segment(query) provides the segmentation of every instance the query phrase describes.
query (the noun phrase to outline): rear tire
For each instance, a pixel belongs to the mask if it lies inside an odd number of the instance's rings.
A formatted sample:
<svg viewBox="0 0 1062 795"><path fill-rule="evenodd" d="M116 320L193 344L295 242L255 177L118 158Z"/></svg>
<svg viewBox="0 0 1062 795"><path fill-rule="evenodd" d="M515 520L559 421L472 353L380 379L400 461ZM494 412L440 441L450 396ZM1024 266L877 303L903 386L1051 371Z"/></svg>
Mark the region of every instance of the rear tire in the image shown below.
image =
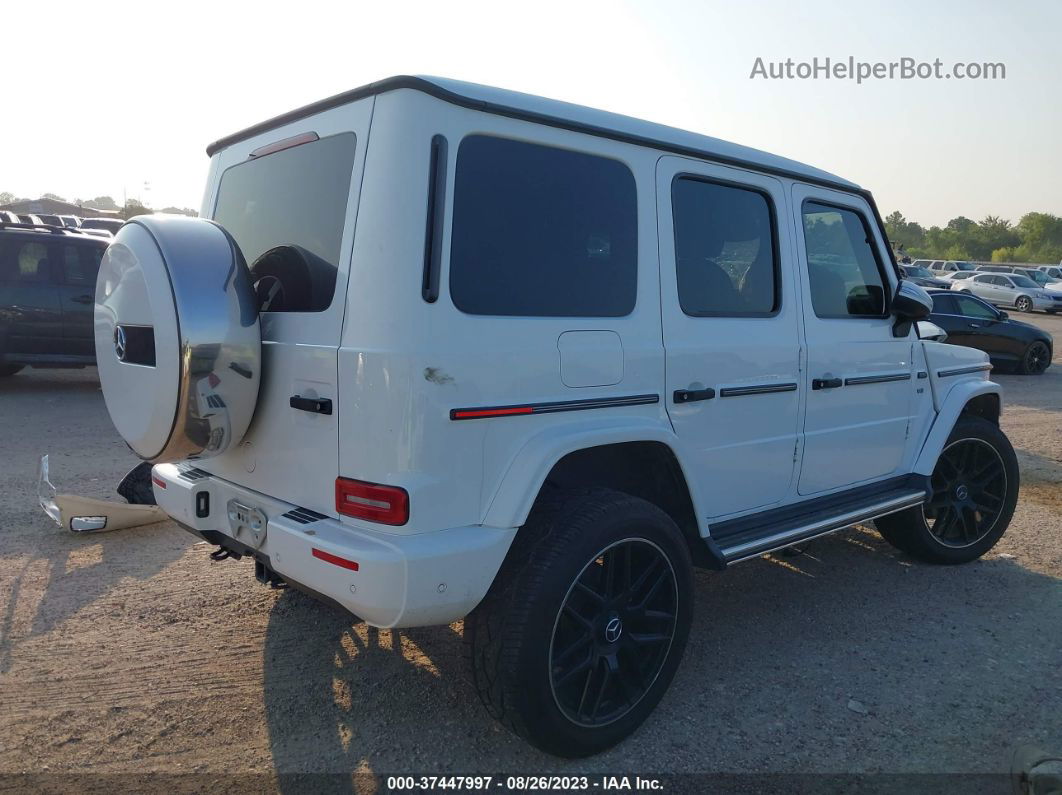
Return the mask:
<svg viewBox="0 0 1062 795"><path fill-rule="evenodd" d="M691 625L692 567L689 551L680 530L668 515L647 501L608 489L557 490L541 497L515 541L485 600L465 620L464 641L474 686L489 712L514 732L545 752L573 758L595 754L623 740L645 720L667 690L681 659Z"/></svg>
<svg viewBox="0 0 1062 795"><path fill-rule="evenodd" d="M24 365L10 364L0 365L0 377L9 377L15 375L24 368Z"/></svg>
<svg viewBox="0 0 1062 795"><path fill-rule="evenodd" d="M917 559L935 564L956 564L969 562L981 557L995 545L1005 532L1013 515L1019 491L1019 472L1015 453L1006 435L993 422L971 415L961 415L945 445L932 475L932 495L926 504L877 519L875 523L880 534L895 547Z"/></svg>
<svg viewBox="0 0 1062 795"><path fill-rule="evenodd" d="M1019 296L1015 303L1015 307L1019 312L1026 313L1032 312L1033 308L1032 300L1026 296Z"/></svg>
<svg viewBox="0 0 1062 795"><path fill-rule="evenodd" d="M1026 375L1042 375L1050 364L1050 352L1046 344L1041 341L1034 341L1027 347L1019 365L1019 373Z"/></svg>

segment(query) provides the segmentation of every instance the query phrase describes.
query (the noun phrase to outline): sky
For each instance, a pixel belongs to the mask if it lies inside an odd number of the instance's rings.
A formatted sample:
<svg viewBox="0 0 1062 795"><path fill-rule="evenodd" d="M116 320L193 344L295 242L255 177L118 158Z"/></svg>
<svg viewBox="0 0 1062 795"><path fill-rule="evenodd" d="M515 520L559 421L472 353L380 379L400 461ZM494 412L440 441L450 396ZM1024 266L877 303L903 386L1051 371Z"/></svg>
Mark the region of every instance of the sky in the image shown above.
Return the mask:
<svg viewBox="0 0 1062 795"><path fill-rule="evenodd" d="M908 219L937 226L960 214L978 220L991 214L1017 221L1027 211L1062 212L1062 4L1058 0L853 3L731 2L670 0L595 2L377 2L235 3L189 0L165 5L117 0L102 6L51 0L45 25L34 3L7 4L0 41L9 86L0 105L0 190L31 198L50 191L68 199L104 196L136 198L153 207L199 207L207 171L206 144L226 134L306 103L394 74L430 74L489 84L614 111L752 146L823 168L871 189L883 214L899 209ZM864 62L941 59L945 72L956 62L1004 63L1005 80L768 80L750 77L758 57L765 63L850 58Z"/></svg>

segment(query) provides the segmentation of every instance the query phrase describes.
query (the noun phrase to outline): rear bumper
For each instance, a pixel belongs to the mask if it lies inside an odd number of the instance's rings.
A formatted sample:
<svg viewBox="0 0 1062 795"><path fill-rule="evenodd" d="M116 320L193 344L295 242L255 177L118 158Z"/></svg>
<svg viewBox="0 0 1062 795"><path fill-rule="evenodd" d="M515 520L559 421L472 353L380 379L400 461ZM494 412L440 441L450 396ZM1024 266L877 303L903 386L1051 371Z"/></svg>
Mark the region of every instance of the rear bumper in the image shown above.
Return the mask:
<svg viewBox="0 0 1062 795"><path fill-rule="evenodd" d="M174 464L158 464L153 471L155 501L179 523L196 532L219 533L255 551L256 557L282 576L336 602L374 627L402 627L447 624L468 614L484 597L515 535L516 528L499 529L480 526L461 527L427 533L392 533L351 527L331 518L314 519L303 512L293 516L294 506L224 480ZM227 514L231 500L258 511L264 518L265 533L258 538L246 529L235 529ZM357 563L357 570L335 563L333 559ZM202 517L204 504L209 502L209 512Z"/></svg>

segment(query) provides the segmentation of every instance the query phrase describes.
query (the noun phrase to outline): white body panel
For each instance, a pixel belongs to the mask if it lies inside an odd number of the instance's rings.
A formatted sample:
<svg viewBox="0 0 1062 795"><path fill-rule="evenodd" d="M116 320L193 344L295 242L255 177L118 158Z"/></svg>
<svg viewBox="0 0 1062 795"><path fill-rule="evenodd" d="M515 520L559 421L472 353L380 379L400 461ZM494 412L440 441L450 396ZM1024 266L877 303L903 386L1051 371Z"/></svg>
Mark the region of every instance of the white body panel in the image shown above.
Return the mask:
<svg viewBox="0 0 1062 795"><path fill-rule="evenodd" d="M992 390L981 375L918 378L918 373L966 357L952 348L927 355L914 333L894 338L891 319L820 319L811 311L800 212L804 197L852 207L874 219L866 200L829 174L742 147L596 111L440 80L446 90L552 117L569 114L578 121L754 164L744 169L671 153L660 148L487 112L408 88L391 90L256 134L215 153L203 212L210 215L224 171L256 148L299 133L355 131L357 147L335 300L326 312L263 316L263 377L258 412L241 449L201 465L216 505L237 498L259 507L268 518L266 540L259 549L278 572L336 600L372 624L392 626L449 622L479 603L552 467L567 454L603 445L642 441L667 445L679 462L701 536L709 536L709 523L924 469L960 395ZM499 317L458 311L449 294L449 258L455 174L461 140L471 134L503 137L610 158L629 167L637 192L637 290L634 310L621 317ZM669 184L683 172L744 185L769 194L776 214L782 298L778 312L768 317L691 317L677 305ZM337 515L333 497L336 476L403 488L409 494L409 520L399 527ZM432 136L445 136L442 243L438 301L427 302L421 294ZM461 421L451 419L454 409L559 403L627 396L655 396L642 404ZM168 485L155 494L169 513L199 531L232 532L224 516L196 519L193 490L172 466L155 469ZM795 383L793 390L675 405L674 390L708 387L718 389ZM853 378L904 373L904 380L812 392L811 379L830 373ZM293 394L333 399L331 416L302 413L287 404ZM295 506L325 514L314 536L282 516ZM353 573L312 558L313 547L366 564ZM837 191L794 182L800 177L831 181ZM875 246L888 264L888 247L872 221Z"/></svg>

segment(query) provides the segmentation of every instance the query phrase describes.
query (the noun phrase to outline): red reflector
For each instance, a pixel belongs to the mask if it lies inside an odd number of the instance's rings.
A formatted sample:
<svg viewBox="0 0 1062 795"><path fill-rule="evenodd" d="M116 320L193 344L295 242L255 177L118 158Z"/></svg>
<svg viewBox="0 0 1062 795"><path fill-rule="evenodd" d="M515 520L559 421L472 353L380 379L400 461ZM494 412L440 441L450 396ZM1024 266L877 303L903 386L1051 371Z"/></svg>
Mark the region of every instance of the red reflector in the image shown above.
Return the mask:
<svg viewBox="0 0 1062 795"><path fill-rule="evenodd" d="M353 571L359 571L359 565L357 562L345 559L316 548L312 548L312 556L321 560Z"/></svg>
<svg viewBox="0 0 1062 795"><path fill-rule="evenodd" d="M501 416L530 414L534 412L531 406L522 406L518 407L513 407L489 409L459 410L452 411L452 419L462 419L480 418Z"/></svg>
<svg viewBox="0 0 1062 795"><path fill-rule="evenodd" d="M167 485L165 481L158 477L153 475L152 480L153 484L157 486L162 489L166 489Z"/></svg>
<svg viewBox="0 0 1062 795"><path fill-rule="evenodd" d="M402 525L407 522L409 514L409 502L408 493L402 488L369 483L345 478L337 478L335 488L337 513L391 525Z"/></svg>

